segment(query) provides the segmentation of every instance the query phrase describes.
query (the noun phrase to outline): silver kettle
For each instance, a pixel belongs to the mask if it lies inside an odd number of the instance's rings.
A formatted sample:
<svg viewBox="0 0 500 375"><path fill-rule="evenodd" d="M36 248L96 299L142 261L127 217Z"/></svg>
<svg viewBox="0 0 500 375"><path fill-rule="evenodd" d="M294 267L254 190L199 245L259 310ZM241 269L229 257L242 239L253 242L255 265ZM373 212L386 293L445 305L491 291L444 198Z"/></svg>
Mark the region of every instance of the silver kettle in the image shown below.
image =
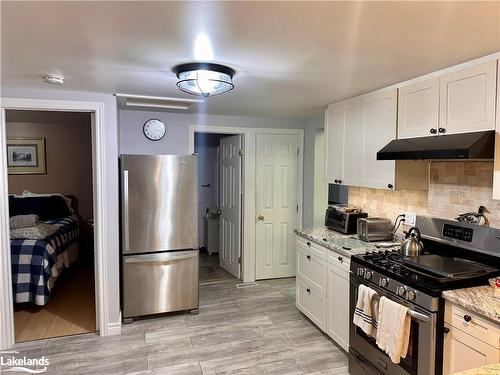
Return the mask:
<svg viewBox="0 0 500 375"><path fill-rule="evenodd" d="M422 254L424 250L424 246L421 241L421 234L418 228L414 227L411 227L406 234L406 238L401 245L400 250L401 253L406 256L418 256Z"/></svg>

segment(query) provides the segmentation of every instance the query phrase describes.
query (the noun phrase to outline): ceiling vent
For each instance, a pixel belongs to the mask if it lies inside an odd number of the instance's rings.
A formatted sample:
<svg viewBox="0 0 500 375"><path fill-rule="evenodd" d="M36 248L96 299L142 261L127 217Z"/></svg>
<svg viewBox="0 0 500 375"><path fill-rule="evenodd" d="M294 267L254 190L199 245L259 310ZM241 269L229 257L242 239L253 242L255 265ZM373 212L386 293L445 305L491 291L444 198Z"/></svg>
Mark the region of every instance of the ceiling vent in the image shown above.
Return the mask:
<svg viewBox="0 0 500 375"><path fill-rule="evenodd" d="M168 97L148 96L128 94L121 94L117 93L116 95L119 106L123 108L131 107L138 108L163 109L178 110L188 110L194 104L203 103L205 100L195 99L180 98Z"/></svg>

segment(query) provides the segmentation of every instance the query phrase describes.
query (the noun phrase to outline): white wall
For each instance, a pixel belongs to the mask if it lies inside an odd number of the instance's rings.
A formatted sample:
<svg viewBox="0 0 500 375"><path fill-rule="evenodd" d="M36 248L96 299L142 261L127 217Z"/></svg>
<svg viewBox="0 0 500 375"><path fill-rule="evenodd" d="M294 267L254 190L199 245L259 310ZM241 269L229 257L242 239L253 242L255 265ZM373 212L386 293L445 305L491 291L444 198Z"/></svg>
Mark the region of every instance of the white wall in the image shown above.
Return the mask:
<svg viewBox="0 0 500 375"><path fill-rule="evenodd" d="M106 152L105 160L106 190L106 218L108 231L105 234L105 249L108 263L107 276L108 304L108 315L111 324L120 322L119 264L119 227L118 214L119 210L118 189L118 138L117 117L116 98L112 95L82 92L73 92L56 89L38 90L40 89L18 89L2 87L1 97L6 98L27 98L57 100L68 100L79 101L100 102L104 103L104 133Z"/></svg>
<svg viewBox="0 0 500 375"><path fill-rule="evenodd" d="M324 129L316 129L314 159L314 226L324 226L325 211L328 204L328 184L326 181L326 154L325 150L326 144Z"/></svg>
<svg viewBox="0 0 500 375"><path fill-rule="evenodd" d="M119 110L119 125L120 153L153 154L184 154L189 152L189 137L188 130L190 125L205 125L235 127L281 128L305 129L304 136L304 181L303 224L305 228L313 225L313 211L314 148L315 128L323 128L324 124L323 115L314 118L309 121L298 119L240 116L204 115L183 114L166 112ZM150 118L156 118L164 122L167 127L167 134L162 140L153 142L146 139L143 134L143 124Z"/></svg>
<svg viewBox="0 0 500 375"><path fill-rule="evenodd" d="M320 115L305 120L304 153L304 214L303 225L305 228L314 226L314 201L315 179L314 169L315 149L315 140L317 129L324 129L324 112Z"/></svg>

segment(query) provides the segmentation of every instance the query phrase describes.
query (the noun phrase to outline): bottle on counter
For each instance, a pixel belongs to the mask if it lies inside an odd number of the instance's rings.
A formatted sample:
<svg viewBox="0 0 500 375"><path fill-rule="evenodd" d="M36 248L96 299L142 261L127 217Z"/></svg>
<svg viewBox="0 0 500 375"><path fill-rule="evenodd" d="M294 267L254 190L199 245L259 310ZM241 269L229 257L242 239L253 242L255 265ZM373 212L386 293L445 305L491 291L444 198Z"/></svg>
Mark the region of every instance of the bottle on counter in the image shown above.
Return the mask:
<svg viewBox="0 0 500 375"><path fill-rule="evenodd" d="M494 296L499 299L500 299L500 278L496 278L495 283L494 292Z"/></svg>

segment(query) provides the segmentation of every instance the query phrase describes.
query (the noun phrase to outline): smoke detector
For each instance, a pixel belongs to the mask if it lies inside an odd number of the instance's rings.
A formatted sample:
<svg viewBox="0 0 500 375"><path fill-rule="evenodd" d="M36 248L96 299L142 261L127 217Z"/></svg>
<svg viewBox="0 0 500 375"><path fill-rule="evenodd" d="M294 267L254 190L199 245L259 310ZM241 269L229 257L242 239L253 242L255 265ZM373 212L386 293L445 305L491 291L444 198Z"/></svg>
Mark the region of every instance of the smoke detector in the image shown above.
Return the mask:
<svg viewBox="0 0 500 375"><path fill-rule="evenodd" d="M48 74L43 77L43 82L51 84L59 85L63 85L64 83L64 76L55 74Z"/></svg>

